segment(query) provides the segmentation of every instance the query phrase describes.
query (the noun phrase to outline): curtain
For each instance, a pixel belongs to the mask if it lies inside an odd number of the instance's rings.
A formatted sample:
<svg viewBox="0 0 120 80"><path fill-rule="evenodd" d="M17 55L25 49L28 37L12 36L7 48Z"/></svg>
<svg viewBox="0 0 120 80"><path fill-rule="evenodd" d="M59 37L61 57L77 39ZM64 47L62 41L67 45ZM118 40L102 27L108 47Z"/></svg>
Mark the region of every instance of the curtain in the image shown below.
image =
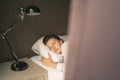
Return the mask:
<svg viewBox="0 0 120 80"><path fill-rule="evenodd" d="M68 56L68 61L66 66L65 79L66 80L120 80L120 35L120 8L120 1L118 0L71 0L70 10L69 17L68 30L70 45L69 43Z"/></svg>

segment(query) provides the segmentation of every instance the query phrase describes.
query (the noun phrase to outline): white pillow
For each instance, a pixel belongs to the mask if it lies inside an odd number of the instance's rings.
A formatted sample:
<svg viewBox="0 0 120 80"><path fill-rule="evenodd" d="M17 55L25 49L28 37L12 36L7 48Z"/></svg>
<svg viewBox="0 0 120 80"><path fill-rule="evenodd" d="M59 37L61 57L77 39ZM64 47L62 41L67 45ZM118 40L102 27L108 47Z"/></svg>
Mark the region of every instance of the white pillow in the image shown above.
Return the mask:
<svg viewBox="0 0 120 80"><path fill-rule="evenodd" d="M43 40L44 36L42 37L35 42L31 48L32 50L33 51L38 54L41 55L45 56L43 57L48 57L48 54L49 50L45 44L44 46ZM67 36L66 35L64 36L58 36L65 41L67 41Z"/></svg>

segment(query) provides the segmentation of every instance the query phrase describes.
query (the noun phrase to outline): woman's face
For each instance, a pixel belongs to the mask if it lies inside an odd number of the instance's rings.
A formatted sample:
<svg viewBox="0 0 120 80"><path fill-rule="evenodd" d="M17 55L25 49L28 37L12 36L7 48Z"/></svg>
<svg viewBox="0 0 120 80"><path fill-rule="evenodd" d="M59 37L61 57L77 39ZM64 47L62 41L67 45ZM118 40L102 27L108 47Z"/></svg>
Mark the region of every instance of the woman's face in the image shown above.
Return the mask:
<svg viewBox="0 0 120 80"><path fill-rule="evenodd" d="M58 40L54 38L50 38L47 42L46 46L53 52L59 54L61 54L61 49L62 41L60 40Z"/></svg>

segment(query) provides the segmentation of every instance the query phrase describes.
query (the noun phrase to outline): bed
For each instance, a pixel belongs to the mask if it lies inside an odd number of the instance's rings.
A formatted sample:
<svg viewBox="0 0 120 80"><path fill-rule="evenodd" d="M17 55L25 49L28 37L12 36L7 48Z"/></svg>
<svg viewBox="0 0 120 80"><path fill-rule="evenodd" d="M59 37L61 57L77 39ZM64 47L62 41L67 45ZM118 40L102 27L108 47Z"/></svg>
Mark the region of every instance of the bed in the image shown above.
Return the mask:
<svg viewBox="0 0 120 80"><path fill-rule="evenodd" d="M64 80L64 72L61 72L49 67L44 65L45 64L42 64L41 60L41 56L46 56L47 57L48 48L44 45L42 41L44 37L44 36L40 38L33 44L32 48L31 46L32 51L33 51L37 54L39 55L35 56L34 56L30 58L33 62L34 62L48 71L48 80ZM67 36L66 35L64 36L58 36L65 41L67 40Z"/></svg>

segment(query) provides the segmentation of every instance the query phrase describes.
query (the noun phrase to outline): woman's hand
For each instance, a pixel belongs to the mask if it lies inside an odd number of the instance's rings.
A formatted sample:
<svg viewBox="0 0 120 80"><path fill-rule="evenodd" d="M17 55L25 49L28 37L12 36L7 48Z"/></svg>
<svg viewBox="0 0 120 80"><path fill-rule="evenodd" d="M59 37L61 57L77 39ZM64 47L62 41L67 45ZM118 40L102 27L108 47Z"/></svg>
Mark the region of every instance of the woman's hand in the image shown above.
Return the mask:
<svg viewBox="0 0 120 80"><path fill-rule="evenodd" d="M51 67L55 69L56 69L57 63L53 62L51 57L48 53L48 58L46 58L42 56L41 60L44 65Z"/></svg>

